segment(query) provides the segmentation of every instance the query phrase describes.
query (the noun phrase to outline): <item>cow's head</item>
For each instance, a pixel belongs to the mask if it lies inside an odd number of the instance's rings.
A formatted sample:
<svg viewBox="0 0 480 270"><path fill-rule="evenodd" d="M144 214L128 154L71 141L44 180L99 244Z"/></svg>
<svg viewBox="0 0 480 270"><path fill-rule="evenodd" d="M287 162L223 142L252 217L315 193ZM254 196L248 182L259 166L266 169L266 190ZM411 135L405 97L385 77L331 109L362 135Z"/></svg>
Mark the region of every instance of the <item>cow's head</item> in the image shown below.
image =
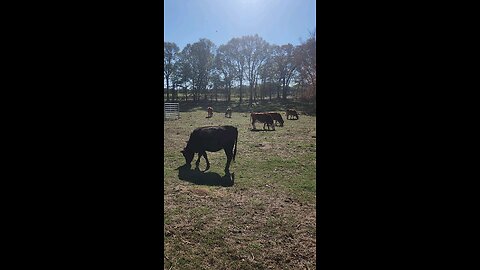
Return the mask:
<svg viewBox="0 0 480 270"><path fill-rule="evenodd" d="M192 161L194 157L194 153L190 151L188 151L185 147L185 149L180 152L183 154L183 155L185 159L186 163L187 164L191 164Z"/></svg>

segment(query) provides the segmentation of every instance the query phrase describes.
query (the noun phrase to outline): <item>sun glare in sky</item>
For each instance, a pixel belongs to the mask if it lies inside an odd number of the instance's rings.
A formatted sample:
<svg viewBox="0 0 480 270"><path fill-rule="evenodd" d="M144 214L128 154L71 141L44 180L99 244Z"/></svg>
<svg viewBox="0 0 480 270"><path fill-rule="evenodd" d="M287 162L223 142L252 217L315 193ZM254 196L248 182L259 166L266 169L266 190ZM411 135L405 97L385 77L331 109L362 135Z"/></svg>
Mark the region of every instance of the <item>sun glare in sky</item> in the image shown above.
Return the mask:
<svg viewBox="0 0 480 270"><path fill-rule="evenodd" d="M164 41L174 42L182 49L186 44L196 42L201 38L208 38L217 45L226 44L231 38L257 34L270 43L280 45L290 43L295 45L300 43L300 39L305 40L315 28L315 0L164 0Z"/></svg>

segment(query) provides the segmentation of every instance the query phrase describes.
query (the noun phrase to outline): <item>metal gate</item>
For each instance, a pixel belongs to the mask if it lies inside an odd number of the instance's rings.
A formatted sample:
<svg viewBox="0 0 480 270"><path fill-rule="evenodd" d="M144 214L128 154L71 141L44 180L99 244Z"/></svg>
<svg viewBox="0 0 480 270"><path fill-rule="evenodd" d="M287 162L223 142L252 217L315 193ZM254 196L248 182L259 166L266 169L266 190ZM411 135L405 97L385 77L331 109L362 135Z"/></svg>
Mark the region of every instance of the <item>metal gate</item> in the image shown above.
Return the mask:
<svg viewBox="0 0 480 270"><path fill-rule="evenodd" d="M178 119L180 118L179 107L179 103L164 103L164 119Z"/></svg>

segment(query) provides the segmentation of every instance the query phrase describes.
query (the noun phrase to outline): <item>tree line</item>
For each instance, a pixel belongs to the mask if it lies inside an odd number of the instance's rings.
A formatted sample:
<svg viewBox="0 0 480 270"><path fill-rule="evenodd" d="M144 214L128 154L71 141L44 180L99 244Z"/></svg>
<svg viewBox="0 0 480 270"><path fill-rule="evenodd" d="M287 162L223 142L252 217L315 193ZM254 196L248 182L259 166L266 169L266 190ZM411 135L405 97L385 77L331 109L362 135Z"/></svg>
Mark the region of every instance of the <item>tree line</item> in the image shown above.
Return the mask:
<svg viewBox="0 0 480 270"><path fill-rule="evenodd" d="M248 98L249 105L258 99L272 99L272 95L278 99L286 100L291 84L301 93L301 98L314 101L316 96L316 39L314 31L307 40L296 46L291 44L279 45L270 44L256 34L232 39L225 44L218 46L208 39L204 38L192 44L187 44L182 50L173 42L164 42L164 77L166 97L167 101L179 99L178 95L179 91L183 92L186 101L190 95L193 101L207 100L209 95L213 93L217 99L219 93L223 95L228 103L231 99L233 89L238 89L240 103Z"/></svg>

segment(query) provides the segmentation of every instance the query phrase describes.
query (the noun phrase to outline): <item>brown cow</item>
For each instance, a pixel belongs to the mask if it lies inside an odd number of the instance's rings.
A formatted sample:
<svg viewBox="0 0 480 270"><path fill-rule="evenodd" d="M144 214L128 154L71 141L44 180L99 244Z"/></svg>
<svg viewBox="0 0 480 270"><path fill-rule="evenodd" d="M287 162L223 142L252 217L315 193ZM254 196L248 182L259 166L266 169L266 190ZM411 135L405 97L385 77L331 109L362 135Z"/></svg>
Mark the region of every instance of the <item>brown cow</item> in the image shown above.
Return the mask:
<svg viewBox="0 0 480 270"><path fill-rule="evenodd" d="M207 110L207 117L205 118L211 118L213 115L213 108L212 107L208 107Z"/></svg>
<svg viewBox="0 0 480 270"><path fill-rule="evenodd" d="M267 113L271 116L272 116L273 120L277 123L275 124L279 123L281 127L283 127L284 121L280 113L271 112Z"/></svg>
<svg viewBox="0 0 480 270"><path fill-rule="evenodd" d="M289 115L291 120L294 115L298 121L299 117L297 111L293 109L287 109L286 114L287 119L289 119Z"/></svg>
<svg viewBox="0 0 480 270"><path fill-rule="evenodd" d="M259 122L264 123L263 129L265 129L265 125L267 125L269 131L270 129L270 125L274 131L275 129L275 127L274 122L272 116L267 113L256 113L252 112L250 116L251 116L252 121L252 125L253 129L256 129L255 124L255 122Z"/></svg>
<svg viewBox="0 0 480 270"><path fill-rule="evenodd" d="M230 107L228 107L225 114L225 117L227 117L231 118L232 110Z"/></svg>

